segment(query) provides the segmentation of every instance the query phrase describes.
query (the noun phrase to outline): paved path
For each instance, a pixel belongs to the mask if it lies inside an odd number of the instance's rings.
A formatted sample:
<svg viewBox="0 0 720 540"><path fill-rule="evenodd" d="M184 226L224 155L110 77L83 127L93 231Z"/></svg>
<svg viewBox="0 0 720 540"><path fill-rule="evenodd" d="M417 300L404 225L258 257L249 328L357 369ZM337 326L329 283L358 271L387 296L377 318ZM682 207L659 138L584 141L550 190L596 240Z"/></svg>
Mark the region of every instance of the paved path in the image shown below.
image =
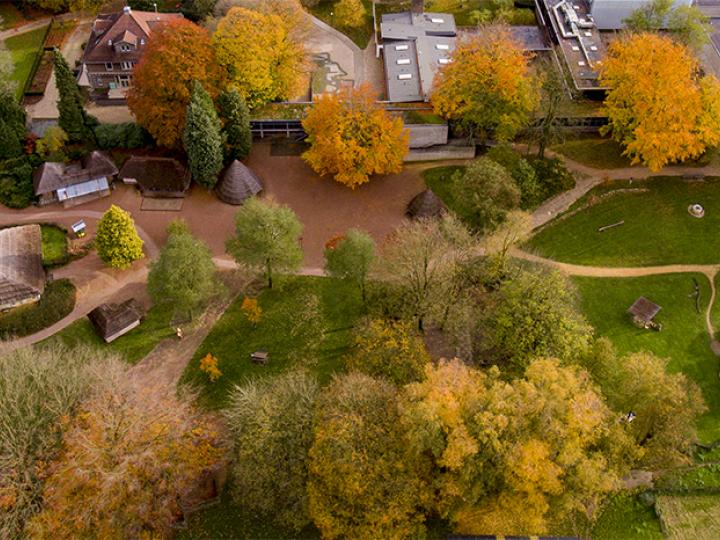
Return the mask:
<svg viewBox="0 0 720 540"><path fill-rule="evenodd" d="M38 19L27 24L10 29L6 30L0 32L0 42L8 38L25 33L29 32L47 25L51 23L51 17L43 17L45 18Z"/></svg>

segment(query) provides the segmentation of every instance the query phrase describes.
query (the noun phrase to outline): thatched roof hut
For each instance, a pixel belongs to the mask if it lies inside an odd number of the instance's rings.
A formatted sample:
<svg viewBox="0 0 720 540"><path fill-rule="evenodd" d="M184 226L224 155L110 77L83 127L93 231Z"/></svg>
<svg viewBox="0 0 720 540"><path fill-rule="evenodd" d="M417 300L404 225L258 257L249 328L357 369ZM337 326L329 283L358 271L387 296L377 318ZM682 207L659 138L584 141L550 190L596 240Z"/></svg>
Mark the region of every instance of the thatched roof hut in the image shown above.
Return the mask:
<svg viewBox="0 0 720 540"><path fill-rule="evenodd" d="M43 163L35 172L33 176L34 194L39 197L41 204L47 204L58 200L70 205L110 194L110 184L118 171L117 167L108 156L98 151L93 151L82 159L81 163L73 163L67 166L63 163L51 162Z"/></svg>
<svg viewBox="0 0 720 540"><path fill-rule="evenodd" d="M254 172L238 160L234 160L226 170L222 179L216 187L216 193L219 199L229 204L237 205L241 205L249 198L257 194L263 190L263 186L261 181Z"/></svg>
<svg viewBox="0 0 720 540"><path fill-rule="evenodd" d="M143 310L141 305L134 299L130 299L120 304L102 304L90 312L88 316L96 331L105 342L109 343L128 332L139 325L143 317Z"/></svg>
<svg viewBox="0 0 720 540"><path fill-rule="evenodd" d="M119 177L123 182L137 185L144 197L172 198L184 198L190 186L191 176L189 170L182 164L173 158L131 156L125 163L119 173Z"/></svg>
<svg viewBox="0 0 720 540"><path fill-rule="evenodd" d="M406 215L412 219L433 218L442 216L447 210L447 208L440 198L436 195L430 189L426 189L411 200L407 208Z"/></svg>
<svg viewBox="0 0 720 540"><path fill-rule="evenodd" d="M35 224L7 228L0 230L0 311L39 300L44 290L45 282L45 274L42 263L42 240L40 225Z"/></svg>

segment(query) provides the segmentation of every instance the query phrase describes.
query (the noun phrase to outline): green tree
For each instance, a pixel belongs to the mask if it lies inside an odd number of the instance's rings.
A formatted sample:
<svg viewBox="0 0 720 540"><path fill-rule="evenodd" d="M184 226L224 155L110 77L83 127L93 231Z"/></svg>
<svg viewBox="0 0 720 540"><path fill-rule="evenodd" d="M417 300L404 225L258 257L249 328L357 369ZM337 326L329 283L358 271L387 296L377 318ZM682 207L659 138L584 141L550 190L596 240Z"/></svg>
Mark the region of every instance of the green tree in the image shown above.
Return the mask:
<svg viewBox="0 0 720 540"><path fill-rule="evenodd" d="M366 233L357 229L350 229L341 237L328 243L324 252L326 273L333 277L349 281L357 285L360 289L363 302L366 302L366 284L371 265L375 259L375 241Z"/></svg>
<svg viewBox="0 0 720 540"><path fill-rule="evenodd" d="M665 22L673 6L673 0L653 0L632 12L630 16L623 21L627 29L636 32L640 32L657 31L664 27Z"/></svg>
<svg viewBox="0 0 720 540"><path fill-rule="evenodd" d="M511 147L503 144L491 148L487 153L487 157L504 167L520 190L520 201L519 206L523 209L529 209L537 205L541 202L541 191L535 170L530 163Z"/></svg>
<svg viewBox="0 0 720 540"><path fill-rule="evenodd" d="M600 339L594 345L592 351L580 361L588 369L608 400L608 404L623 418L632 411L636 415L629 425L629 431L644 453L641 464L654 470L687 464L691 459L693 446L697 439L697 417L706 410L700 389L682 373L669 373L667 367L668 361L647 352L642 352L620 356L608 339Z"/></svg>
<svg viewBox="0 0 720 540"><path fill-rule="evenodd" d="M292 271L297 269L302 262L303 254L299 243L302 227L294 212L288 207L279 205L271 201L261 201L253 197L243 205L236 215L236 234L226 242L226 249L239 264L255 268L263 268L268 282L268 287L272 288L274 271Z"/></svg>
<svg viewBox="0 0 720 540"><path fill-rule="evenodd" d="M223 165L223 141L220 122L212 100L210 96L198 81L194 81L190 101L187 108L185 128L183 134L183 142L188 158L188 163L193 179L201 185L210 189L216 184L218 175Z"/></svg>
<svg viewBox="0 0 720 540"><path fill-rule="evenodd" d="M401 385L420 380L424 377L424 368L430 361L430 357L427 352L423 341L411 323L403 321L371 320L357 331L354 339L353 348L347 360L347 365L350 370L356 370L374 377L384 377L397 385Z"/></svg>
<svg viewBox="0 0 720 540"><path fill-rule="evenodd" d="M173 221L168 228L168 239L157 260L151 263L148 278L148 291L155 304L170 304L177 313L190 314L207 304L211 297L219 292L221 287L217 277L217 270L212 259L212 254L206 243L192 236L185 223L181 221Z"/></svg>
<svg viewBox="0 0 720 540"><path fill-rule="evenodd" d="M324 538L395 539L422 537L424 516L421 509L428 497L428 487L418 466L418 456L408 452L399 423L400 418L395 388L389 383L358 373L349 373L335 378L322 394L318 404L314 433L314 441L310 451L310 476L307 489L311 517Z"/></svg>
<svg viewBox="0 0 720 540"><path fill-rule="evenodd" d="M17 100L16 91L17 84L10 79L15 68L10 53L5 46L4 42L0 42L0 160L16 157L22 154L22 142L25 136L26 128L25 123L26 119L24 110Z"/></svg>
<svg viewBox="0 0 720 540"><path fill-rule="evenodd" d="M451 185L458 210L479 232L487 232L491 231L504 221L507 212L518 207L521 199L521 192L511 176L503 166L486 157L482 157L471 162L463 172L458 171L452 176Z"/></svg>
<svg viewBox="0 0 720 540"><path fill-rule="evenodd" d="M86 113L81 93L77 83L66 61L60 51L56 49L53 56L56 86L59 94L57 105L59 113L59 125L68 135L71 141L95 141L93 128L99 123L96 119Z"/></svg>
<svg viewBox="0 0 720 540"><path fill-rule="evenodd" d="M672 32L677 39L688 46L698 50L710 42L710 36L714 31L709 19L696 5L681 5L673 9L668 18L668 30Z"/></svg>
<svg viewBox="0 0 720 540"><path fill-rule="evenodd" d="M232 466L233 481L231 495L239 504L255 514L260 514L283 526L298 531L309 523L306 483L308 478L308 453L313 440L313 414L320 387L315 378L304 372L288 372L276 377L250 381L233 389L230 396L230 405L223 413L231 434L234 450Z"/></svg>
<svg viewBox="0 0 720 540"><path fill-rule="evenodd" d="M133 219L128 212L115 205L111 205L100 220L98 224L95 240L95 245L99 256L102 261L113 268L124 269L128 267L135 261L143 257L143 240L138 236Z"/></svg>
<svg viewBox="0 0 720 540"><path fill-rule="evenodd" d="M186 17L195 22L201 22L212 13L212 12L217 0L183 0L181 11Z"/></svg>
<svg viewBox="0 0 720 540"><path fill-rule="evenodd" d="M221 93L218 98L218 104L226 142L225 149L225 155L226 161L239 160L246 158L250 153L252 145L252 137L249 112L245 99L234 87Z"/></svg>
<svg viewBox="0 0 720 540"><path fill-rule="evenodd" d="M491 348L501 357L524 369L533 357L554 357L566 361L585 351L589 345L592 330L576 307L576 293L570 281L557 271L545 272L521 270L501 286L493 303L487 308L485 321Z"/></svg>

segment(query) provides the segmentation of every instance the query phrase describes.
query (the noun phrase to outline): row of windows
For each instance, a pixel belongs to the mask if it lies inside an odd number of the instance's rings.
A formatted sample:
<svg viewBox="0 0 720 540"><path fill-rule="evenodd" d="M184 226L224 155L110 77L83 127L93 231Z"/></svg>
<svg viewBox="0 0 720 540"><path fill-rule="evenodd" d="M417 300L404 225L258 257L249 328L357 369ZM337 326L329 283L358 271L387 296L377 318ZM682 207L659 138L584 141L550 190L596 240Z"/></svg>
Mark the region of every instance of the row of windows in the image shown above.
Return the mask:
<svg viewBox="0 0 720 540"><path fill-rule="evenodd" d="M121 69L121 70L128 71L133 69L135 62L124 61L120 63ZM114 64L111 62L106 62L105 65L106 71L113 71L114 69Z"/></svg>

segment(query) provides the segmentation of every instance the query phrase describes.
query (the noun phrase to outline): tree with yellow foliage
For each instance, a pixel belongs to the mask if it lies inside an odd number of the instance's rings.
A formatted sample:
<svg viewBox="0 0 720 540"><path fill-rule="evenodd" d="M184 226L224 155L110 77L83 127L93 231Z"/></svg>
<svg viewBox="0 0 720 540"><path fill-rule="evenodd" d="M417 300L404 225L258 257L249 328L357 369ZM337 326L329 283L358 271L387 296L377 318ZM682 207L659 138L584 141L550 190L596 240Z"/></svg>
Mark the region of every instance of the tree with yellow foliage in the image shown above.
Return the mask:
<svg viewBox="0 0 720 540"><path fill-rule="evenodd" d="M484 139L491 136L500 141L509 141L527 123L539 100L539 91L536 77L531 74L528 63L529 57L512 37L507 27L500 25L482 27L480 32L460 41L451 56L452 62L442 67L436 75L431 99L435 112L445 118L459 122L471 136L478 135Z"/></svg>
<svg viewBox="0 0 720 540"><path fill-rule="evenodd" d="M241 305L241 309L247 320L253 325L255 325L260 322L262 315L262 309L259 305L256 298L245 297Z"/></svg>
<svg viewBox="0 0 720 540"><path fill-rule="evenodd" d="M340 26L355 28L362 26L365 21L367 13L364 5L361 0L341 0L335 4L334 11L335 19Z"/></svg>
<svg viewBox="0 0 720 540"><path fill-rule="evenodd" d="M222 373L218 367L218 359L209 352L206 356L201 359L200 364L200 370L208 375L209 381L214 382L219 379Z"/></svg>
<svg viewBox="0 0 720 540"><path fill-rule="evenodd" d="M626 36L610 44L607 57L600 70L602 84L610 88L605 101L609 124L603 127L601 133L610 133L613 139L625 147L624 154L630 158L633 164L641 163L656 172L669 163L685 161L701 156L707 148L720 144L720 82L713 76L698 77L698 63L686 47L665 36L652 33L640 33Z"/></svg>
<svg viewBox="0 0 720 540"><path fill-rule="evenodd" d="M436 480L435 507L440 514L450 519L456 532L470 535L490 531L496 534L541 534L547 532L550 523L561 521L571 515L585 515L589 521L604 497L619 486L619 479L636 457L636 449L619 418L609 409L585 372L573 367L562 367L555 359L540 359L530 364L523 378L507 382L501 380L497 368L482 373L456 360L426 367L426 380L406 386L400 407L412 450L429 458Z"/></svg>
<svg viewBox="0 0 720 540"><path fill-rule="evenodd" d="M305 80L304 73L306 69L306 53L302 43L293 38L290 27L285 19L273 13L264 13L234 6L219 22L212 39L218 62L227 73L230 84L234 86L245 99L250 108L256 108L274 100L286 100L297 96L302 91Z"/></svg>
<svg viewBox="0 0 720 540"><path fill-rule="evenodd" d="M369 175L398 173L402 170L403 158L408 150L409 135L400 118L391 118L385 109L376 102L376 97L369 84L364 84L357 89L345 88L335 94L324 94L318 97L303 122L303 126L308 135L310 149L303 154L303 159L320 175L332 174L337 181L353 189L369 181Z"/></svg>

